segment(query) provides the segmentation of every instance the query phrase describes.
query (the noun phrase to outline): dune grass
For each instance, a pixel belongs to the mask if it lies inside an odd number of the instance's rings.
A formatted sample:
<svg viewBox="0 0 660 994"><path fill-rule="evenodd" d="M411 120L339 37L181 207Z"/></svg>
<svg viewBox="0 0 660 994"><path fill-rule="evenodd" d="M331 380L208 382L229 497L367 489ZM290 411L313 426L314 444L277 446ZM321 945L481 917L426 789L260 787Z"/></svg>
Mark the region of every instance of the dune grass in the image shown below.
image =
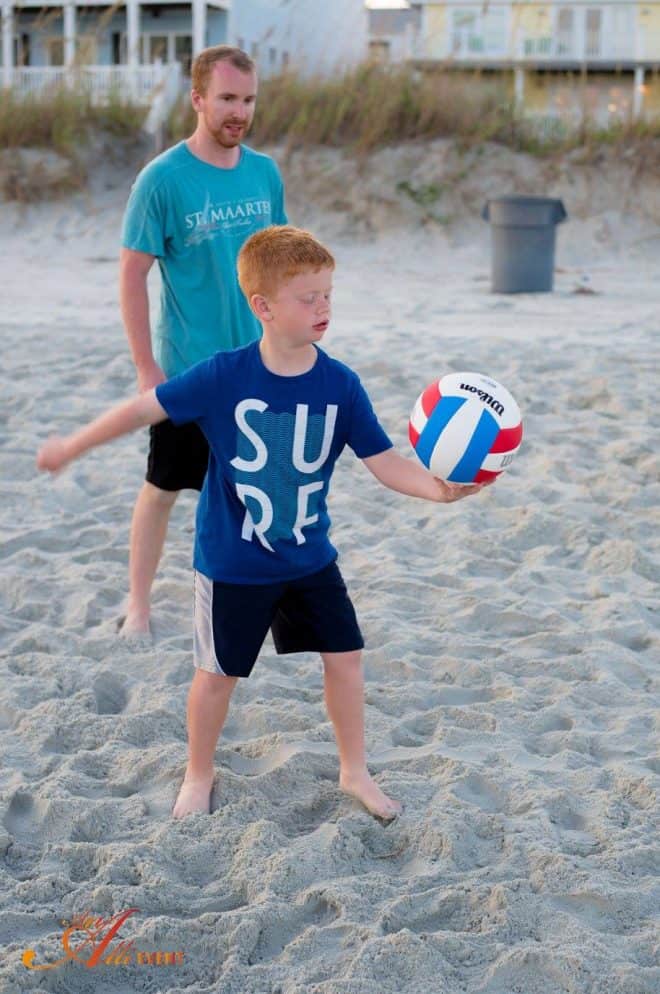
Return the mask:
<svg viewBox="0 0 660 994"><path fill-rule="evenodd" d="M113 95L104 105L93 105L89 93L75 88L57 87L47 92L23 96L16 94L12 89L4 90L0 102L0 148L40 147L51 149L66 155L74 154L77 146L87 140L91 134L101 131L115 136L130 137L139 133L146 115L146 108L125 102Z"/></svg>
<svg viewBox="0 0 660 994"><path fill-rule="evenodd" d="M102 105L93 104L89 94L83 90L60 86L46 92L22 96L9 89L3 90L0 102L0 198L29 203L85 188L87 180L88 159L87 150L101 135L106 142L124 141L128 146L139 136L148 109L125 102L115 95ZM32 159L29 167L21 153L23 149L39 149L57 153L66 161L53 171L42 161Z"/></svg>
<svg viewBox="0 0 660 994"><path fill-rule="evenodd" d="M468 147L492 140L518 151L541 155L566 151L578 147L614 143L623 146L660 138L660 120L618 122L605 129L586 118L579 127L557 118L535 118L522 114L514 102L512 75L477 71L457 71L444 66L422 71L408 65L375 64L364 64L337 77L305 79L291 73L262 81L251 139L256 145L285 142L289 149L309 145L347 147L359 154L404 141L451 138ZM186 96L171 113L167 128L169 141L174 142L194 131L195 117Z"/></svg>
<svg viewBox="0 0 660 994"><path fill-rule="evenodd" d="M349 146L360 152L407 140L449 136L472 140L504 140L510 133L515 114L506 83L487 81L475 74L467 80L449 72L419 74L409 67L364 64L335 78L302 78L293 72L261 81L257 112L251 133L254 143L265 144L286 141L290 147L305 145ZM183 100L169 118L169 135L172 141L191 133L195 125L195 118L187 100Z"/></svg>
<svg viewBox="0 0 660 994"><path fill-rule="evenodd" d="M443 65L422 71L410 65L367 63L330 78L305 78L292 72L261 81L257 112L249 140L256 145L284 144L287 150L316 145L343 147L360 156L382 147L407 141L451 138L464 147L495 141L515 150L539 155L558 154L580 147L587 158L607 143L644 159L645 167L652 161L660 166L660 120L621 121L605 129L586 118L578 128L559 118L532 118L521 113L514 100L512 74L478 71L456 70ZM128 142L139 135L147 109L118 99L118 94L102 105L93 105L89 94L80 89L60 87L41 94L22 97L6 89L0 101L0 149L39 147L55 150L75 161L78 150L100 132ZM171 144L193 133L196 121L187 93L171 112L166 127L166 143Z"/></svg>

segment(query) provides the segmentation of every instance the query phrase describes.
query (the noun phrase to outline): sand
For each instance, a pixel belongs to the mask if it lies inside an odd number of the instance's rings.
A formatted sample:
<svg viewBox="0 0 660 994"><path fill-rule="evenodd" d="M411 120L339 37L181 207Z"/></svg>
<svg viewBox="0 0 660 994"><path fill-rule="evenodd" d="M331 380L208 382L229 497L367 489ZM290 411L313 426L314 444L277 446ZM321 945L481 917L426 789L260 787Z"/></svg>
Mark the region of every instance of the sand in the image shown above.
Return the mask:
<svg viewBox="0 0 660 994"><path fill-rule="evenodd" d="M154 595L154 645L129 648L115 636L125 594L128 521L144 468L145 436L130 437L89 455L54 480L35 472L36 445L53 429L69 430L133 390L133 373L116 305L118 229L125 192L117 185L53 204L0 207L0 276L4 349L0 452L0 730L0 994L148 994L657 994L658 989L658 627L658 303L660 226L611 202L573 217L559 232L555 293L515 296L490 294L487 227L464 209L461 224L411 217L405 195L390 227L386 207L366 226L350 205L322 211L297 188L292 215L330 240L337 257L335 317L325 346L359 371L383 423L405 453L408 411L423 385L448 370L477 369L506 383L523 410L526 437L514 467L485 494L450 507L428 505L384 490L349 452L337 466L331 499L333 534L366 637L367 729L371 767L382 786L406 805L403 816L386 827L339 792L332 730L323 707L320 663L313 655L278 658L268 643L251 679L238 687L218 749L212 816L169 818L186 760L185 703L191 672L191 558L194 498L185 494L177 505ZM33 948L41 965L61 959L65 924L85 912L107 919L131 909L106 954L123 942L124 961L88 966L89 945L72 961L38 973L23 966L22 953ZM168 965L138 962L156 951L178 954Z"/></svg>

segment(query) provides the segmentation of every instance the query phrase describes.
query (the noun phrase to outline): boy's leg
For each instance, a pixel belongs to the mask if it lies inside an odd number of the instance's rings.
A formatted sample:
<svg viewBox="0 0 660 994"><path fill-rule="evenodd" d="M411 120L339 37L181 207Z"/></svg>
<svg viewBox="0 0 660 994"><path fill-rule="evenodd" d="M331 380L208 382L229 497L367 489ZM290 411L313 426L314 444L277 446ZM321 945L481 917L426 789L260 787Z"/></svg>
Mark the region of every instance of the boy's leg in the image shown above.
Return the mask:
<svg viewBox="0 0 660 994"><path fill-rule="evenodd" d="M189 693L187 711L189 756L185 776L172 815L177 819L194 812L210 813L210 795L214 777L214 758L216 745L225 720L231 695L238 678L215 674L196 668Z"/></svg>
<svg viewBox="0 0 660 994"><path fill-rule="evenodd" d="M333 724L338 745L340 764L340 788L360 800L371 813L381 818L392 819L402 811L400 803L388 797L372 779L367 768L364 737L364 681L360 650L341 653L323 653L325 695L327 710Z"/></svg>
<svg viewBox="0 0 660 994"><path fill-rule="evenodd" d="M129 560L129 595L126 616L119 634L126 636L149 634L150 603L151 590L166 537L170 513L178 495L178 491L165 491L145 481L137 499L131 525Z"/></svg>

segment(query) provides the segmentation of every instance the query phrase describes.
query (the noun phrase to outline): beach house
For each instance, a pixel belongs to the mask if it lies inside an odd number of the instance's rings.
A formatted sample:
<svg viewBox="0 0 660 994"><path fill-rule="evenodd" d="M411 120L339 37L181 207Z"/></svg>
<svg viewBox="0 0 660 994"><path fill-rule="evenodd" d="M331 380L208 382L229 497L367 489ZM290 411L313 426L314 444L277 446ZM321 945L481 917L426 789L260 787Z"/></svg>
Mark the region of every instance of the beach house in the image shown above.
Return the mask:
<svg viewBox="0 0 660 994"><path fill-rule="evenodd" d="M438 65L510 75L513 91L518 101L530 113L578 117L586 110L604 124L613 119L660 112L660 2L634 0L441 0L411 0L402 10L369 12L369 50L374 58L408 60L428 69Z"/></svg>
<svg viewBox="0 0 660 994"><path fill-rule="evenodd" d="M101 97L114 87L143 99L166 79L173 90L188 73L193 55L208 45L229 43L246 49L258 64L261 75L273 74L289 66L305 73L326 73L364 59L367 48L367 12L363 0L190 0L160 0L156 2L96 0L0 0L2 14L1 65L0 85L33 91L76 77Z"/></svg>

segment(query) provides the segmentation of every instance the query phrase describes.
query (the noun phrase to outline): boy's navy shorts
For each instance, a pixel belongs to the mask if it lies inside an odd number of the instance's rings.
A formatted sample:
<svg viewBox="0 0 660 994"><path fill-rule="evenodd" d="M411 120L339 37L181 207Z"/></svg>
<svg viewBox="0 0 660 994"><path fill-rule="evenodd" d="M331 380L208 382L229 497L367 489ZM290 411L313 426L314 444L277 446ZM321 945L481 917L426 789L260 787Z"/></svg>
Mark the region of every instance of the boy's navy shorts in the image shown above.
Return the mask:
<svg viewBox="0 0 660 994"><path fill-rule="evenodd" d="M270 627L278 654L311 651L323 653L346 652L361 649L364 644L351 600L336 562L332 563L320 571L297 579L275 583L248 585L214 581L196 571L194 593L194 663L196 667L215 674L238 677L249 677Z"/></svg>
<svg viewBox="0 0 660 994"><path fill-rule="evenodd" d="M166 491L175 491L190 489L201 491L208 465L209 451L207 440L198 425L193 422L177 426L168 419L150 427L150 444L146 480L159 489Z"/></svg>

